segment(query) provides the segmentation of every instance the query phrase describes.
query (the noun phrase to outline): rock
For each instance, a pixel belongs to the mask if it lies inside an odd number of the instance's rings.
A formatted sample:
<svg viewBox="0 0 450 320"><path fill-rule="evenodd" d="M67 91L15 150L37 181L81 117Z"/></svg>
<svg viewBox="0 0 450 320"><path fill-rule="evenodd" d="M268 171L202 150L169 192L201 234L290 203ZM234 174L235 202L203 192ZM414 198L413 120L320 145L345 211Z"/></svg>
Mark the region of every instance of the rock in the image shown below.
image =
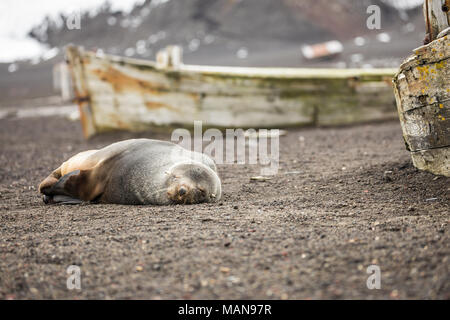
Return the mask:
<svg viewBox="0 0 450 320"><path fill-rule="evenodd" d="M138 273L139 272L143 271L143 267L141 266L136 266L135 269Z"/></svg>
<svg viewBox="0 0 450 320"><path fill-rule="evenodd" d="M161 269L161 266L158 264L154 264L153 266L153 270L156 270L157 271Z"/></svg>
<svg viewBox="0 0 450 320"><path fill-rule="evenodd" d="M229 273L230 272L230 268L226 267L221 267L219 268L220 272L225 273Z"/></svg>
<svg viewBox="0 0 450 320"><path fill-rule="evenodd" d="M392 179L393 171L385 171L383 174L383 179L388 182L392 181Z"/></svg>
<svg viewBox="0 0 450 320"><path fill-rule="evenodd" d="M265 181L273 179L271 178L273 177L263 176L253 176L255 177L251 177L250 180L253 181Z"/></svg>

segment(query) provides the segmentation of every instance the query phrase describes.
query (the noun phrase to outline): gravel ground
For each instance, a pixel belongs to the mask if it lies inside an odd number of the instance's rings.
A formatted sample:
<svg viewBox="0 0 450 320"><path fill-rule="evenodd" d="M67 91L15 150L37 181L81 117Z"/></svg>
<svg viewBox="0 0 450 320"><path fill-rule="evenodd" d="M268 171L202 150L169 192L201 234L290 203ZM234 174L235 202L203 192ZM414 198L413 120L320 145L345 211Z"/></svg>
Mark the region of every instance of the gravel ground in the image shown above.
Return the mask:
<svg viewBox="0 0 450 320"><path fill-rule="evenodd" d="M1 119L0 127L0 299L117 299L121 298L184 299L412 299L420 298L450 299L449 262L449 179L417 171L412 165L404 146L398 121L334 128L310 128L289 130L287 135L280 138L280 169L278 175L267 181L249 181L251 177L259 174L259 167L248 165L219 165L224 195L220 203L185 206L44 205L37 191L38 183L71 154L90 148L97 148L118 140L134 137L169 138L168 134L147 132L143 134L111 133L87 141L83 140L79 123L55 117L49 118ZM68 290L66 269L70 264L81 267L81 290ZM381 272L381 290L369 290L366 285L368 265L379 265Z"/></svg>

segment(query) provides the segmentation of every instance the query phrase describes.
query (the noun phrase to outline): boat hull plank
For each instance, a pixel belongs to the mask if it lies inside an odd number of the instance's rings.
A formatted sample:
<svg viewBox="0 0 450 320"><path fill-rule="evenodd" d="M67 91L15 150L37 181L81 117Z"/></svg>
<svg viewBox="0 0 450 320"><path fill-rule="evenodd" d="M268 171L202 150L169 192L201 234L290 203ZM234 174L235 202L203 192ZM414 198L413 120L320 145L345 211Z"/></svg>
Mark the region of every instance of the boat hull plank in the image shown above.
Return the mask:
<svg viewBox="0 0 450 320"><path fill-rule="evenodd" d="M100 55L74 47L69 47L67 57L77 86L85 88L77 93L78 101L88 101L88 107L80 108L80 112L89 112L89 117L82 117L85 136L88 137L99 132L115 129L139 131L157 127L192 127L195 120L204 121L204 127L233 128L276 128L305 125L331 125L370 121L396 117L395 101L391 81L396 70L390 69L361 70L353 69L240 68L181 65L175 69L171 67L159 68L155 62Z"/></svg>
<svg viewBox="0 0 450 320"><path fill-rule="evenodd" d="M450 80L450 39L445 36L415 50L413 55L402 64L398 73L394 79L394 85L399 117L403 132L403 136L407 147L411 154L414 164L417 168L441 175L450 176Z"/></svg>

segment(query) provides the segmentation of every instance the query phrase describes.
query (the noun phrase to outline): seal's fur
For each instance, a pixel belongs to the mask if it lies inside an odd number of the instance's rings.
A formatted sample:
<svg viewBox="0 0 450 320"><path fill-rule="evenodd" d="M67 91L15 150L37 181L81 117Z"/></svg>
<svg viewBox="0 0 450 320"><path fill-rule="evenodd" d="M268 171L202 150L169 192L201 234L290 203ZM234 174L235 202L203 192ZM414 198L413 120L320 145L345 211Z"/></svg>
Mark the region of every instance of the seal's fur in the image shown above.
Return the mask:
<svg viewBox="0 0 450 320"><path fill-rule="evenodd" d="M187 150L172 143L148 139L133 139L115 143L99 150L91 150L79 153L71 158L50 174L39 186L39 191L44 194L44 202L77 203L83 201L124 204L167 204L174 203L187 204L218 201L221 196L221 184L216 167L212 159L205 155Z"/></svg>

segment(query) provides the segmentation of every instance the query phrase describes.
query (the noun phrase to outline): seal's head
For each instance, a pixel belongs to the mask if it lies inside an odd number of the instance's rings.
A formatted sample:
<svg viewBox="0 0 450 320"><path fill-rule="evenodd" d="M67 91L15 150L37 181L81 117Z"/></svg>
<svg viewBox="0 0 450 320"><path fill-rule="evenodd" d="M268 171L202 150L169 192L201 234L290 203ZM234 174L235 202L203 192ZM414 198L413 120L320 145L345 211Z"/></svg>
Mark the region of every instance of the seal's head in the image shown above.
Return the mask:
<svg viewBox="0 0 450 320"><path fill-rule="evenodd" d="M221 183L217 173L207 166L198 162L189 162L175 165L168 170L167 175L167 193L168 197L172 203L183 204L190 204L206 202L213 202L218 201L221 197Z"/></svg>

